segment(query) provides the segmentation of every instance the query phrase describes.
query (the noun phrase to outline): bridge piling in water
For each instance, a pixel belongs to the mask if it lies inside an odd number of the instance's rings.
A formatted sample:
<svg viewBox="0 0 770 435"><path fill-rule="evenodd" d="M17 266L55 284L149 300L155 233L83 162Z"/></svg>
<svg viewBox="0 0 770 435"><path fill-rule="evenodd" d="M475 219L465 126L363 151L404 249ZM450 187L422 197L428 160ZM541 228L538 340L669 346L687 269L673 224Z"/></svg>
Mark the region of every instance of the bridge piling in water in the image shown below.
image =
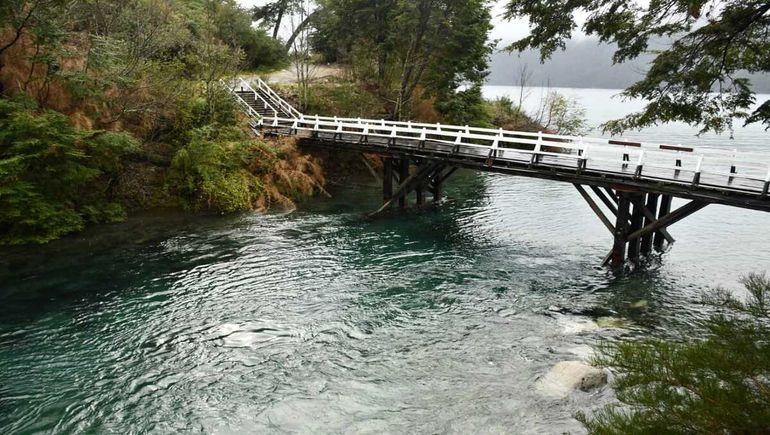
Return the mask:
<svg viewBox="0 0 770 435"><path fill-rule="evenodd" d="M660 206L658 213L658 219L662 218L671 212L671 208L673 196L669 195L661 195ZM662 231L657 231L654 235L654 242L653 242L655 250L662 253L664 245L666 241L666 233ZM674 241L672 237L668 242L673 243Z"/></svg>
<svg viewBox="0 0 770 435"><path fill-rule="evenodd" d="M675 240L667 231L667 227L702 208L688 205L685 210L677 210L677 214L672 221L670 214L671 196L652 193L646 193L624 189L615 191L609 188L604 190L591 186L593 192L615 218L615 224L607 217L602 209L583 186L576 184L576 188L597 216L607 228L613 236L613 247L603 263L619 269L628 261L637 264L654 252L663 252L665 243L673 244ZM663 200L660 209L658 205L662 197Z"/></svg>
<svg viewBox="0 0 770 435"><path fill-rule="evenodd" d="M645 206L645 216L643 225L646 226L654 222L658 209L659 195L654 193L647 194L647 200ZM643 236L640 243L641 245L641 254L646 256L652 253L654 234L650 234Z"/></svg>
<svg viewBox="0 0 770 435"><path fill-rule="evenodd" d="M432 204L440 203L443 193L443 184L455 171L457 167L448 167L438 162L421 159L412 159L404 154L397 157L383 157L383 205L369 216L376 216L388 210L397 202L399 209L404 210L409 208L409 197L413 191L415 195L415 207L422 207L426 205L426 193L432 194ZM397 185L394 192L394 180Z"/></svg>

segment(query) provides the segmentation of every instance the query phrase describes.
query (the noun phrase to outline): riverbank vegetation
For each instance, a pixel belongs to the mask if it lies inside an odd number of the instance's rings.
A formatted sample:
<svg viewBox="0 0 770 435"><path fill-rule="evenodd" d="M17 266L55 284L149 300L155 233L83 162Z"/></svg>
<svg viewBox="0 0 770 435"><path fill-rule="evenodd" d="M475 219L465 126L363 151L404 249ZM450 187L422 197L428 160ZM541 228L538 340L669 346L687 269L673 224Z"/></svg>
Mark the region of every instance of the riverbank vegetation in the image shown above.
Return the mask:
<svg viewBox="0 0 770 435"><path fill-rule="evenodd" d="M10 244L48 241L84 227L87 223L110 222L124 218L133 208L178 207L202 211L225 212L286 206L322 187L323 178L317 163L288 143L267 143L251 137L236 107L219 82L243 69L282 68L289 60L283 45L252 25L251 13L239 7L234 0L148 0L112 1L8 0L0 8L0 244Z"/></svg>
<svg viewBox="0 0 770 435"><path fill-rule="evenodd" d="M770 279L762 275L752 275L743 280L749 296L745 302L724 291L708 298L707 303L718 312L700 324L702 337L698 338L696 334L677 341L651 339L635 342L608 343L601 348L593 363L613 370L616 374L614 385L620 404L610 406L590 416L584 414L579 417L591 434L644 433L710 433L753 434L766 433L770 427L770 334Z"/></svg>

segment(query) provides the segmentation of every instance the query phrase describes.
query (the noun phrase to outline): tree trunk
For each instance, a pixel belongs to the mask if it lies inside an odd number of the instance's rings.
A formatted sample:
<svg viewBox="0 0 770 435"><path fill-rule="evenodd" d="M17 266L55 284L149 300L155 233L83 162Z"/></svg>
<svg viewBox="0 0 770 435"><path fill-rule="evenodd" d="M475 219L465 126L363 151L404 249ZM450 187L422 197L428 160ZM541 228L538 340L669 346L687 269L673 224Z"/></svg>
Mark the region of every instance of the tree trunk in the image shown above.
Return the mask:
<svg viewBox="0 0 770 435"><path fill-rule="evenodd" d="M289 39L287 41L285 45L286 50L290 50L292 47L294 42L299 35L310 23L317 13L317 10L308 15L297 27L293 32Z"/></svg>

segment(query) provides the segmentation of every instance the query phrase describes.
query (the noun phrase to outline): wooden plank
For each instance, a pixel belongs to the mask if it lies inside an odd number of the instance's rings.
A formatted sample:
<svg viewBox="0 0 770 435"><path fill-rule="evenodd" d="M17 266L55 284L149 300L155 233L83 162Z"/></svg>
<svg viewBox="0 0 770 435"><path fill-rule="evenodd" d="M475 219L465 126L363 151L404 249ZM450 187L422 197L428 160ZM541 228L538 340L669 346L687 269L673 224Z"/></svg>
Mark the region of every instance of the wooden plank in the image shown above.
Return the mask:
<svg viewBox="0 0 770 435"><path fill-rule="evenodd" d="M669 145L659 145L659 148L662 150L683 151L681 152L692 152L695 150L694 149L690 147L686 147Z"/></svg>
<svg viewBox="0 0 770 435"><path fill-rule="evenodd" d="M609 140L608 143L612 145L618 145L634 147L641 147L641 143L635 142L624 141L616 140Z"/></svg>
<svg viewBox="0 0 770 435"><path fill-rule="evenodd" d="M610 200L603 190L597 187L592 185L591 188L597 196L612 213L613 215L617 215L618 210L617 207L617 202ZM613 195L614 199L614 193Z"/></svg>
<svg viewBox="0 0 770 435"><path fill-rule="evenodd" d="M589 206L599 218L605 226L611 233L615 234L615 228L612 224L610 220L606 217L604 213L601 209L582 186L576 183L575 186L578 191L584 199L589 205Z"/></svg>

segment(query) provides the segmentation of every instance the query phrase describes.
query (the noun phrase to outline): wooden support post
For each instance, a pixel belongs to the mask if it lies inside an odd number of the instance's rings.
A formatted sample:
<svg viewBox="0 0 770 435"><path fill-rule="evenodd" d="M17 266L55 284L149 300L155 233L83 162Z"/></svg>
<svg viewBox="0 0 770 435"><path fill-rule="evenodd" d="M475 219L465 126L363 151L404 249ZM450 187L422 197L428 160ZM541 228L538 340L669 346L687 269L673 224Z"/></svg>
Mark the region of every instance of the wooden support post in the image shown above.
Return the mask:
<svg viewBox="0 0 770 435"><path fill-rule="evenodd" d="M416 206L419 207L423 206L425 202L425 186L426 180L422 180L415 186L416 202ZM421 168L418 166L418 170ZM422 164L427 164L426 162Z"/></svg>
<svg viewBox="0 0 770 435"><path fill-rule="evenodd" d="M440 166L434 173L432 177L433 195L433 202L436 204L440 203L443 196L443 187L444 183L448 177L452 175L457 169L456 167L451 167L445 172L447 168L444 166Z"/></svg>
<svg viewBox="0 0 770 435"><path fill-rule="evenodd" d="M443 180L441 179L443 168L441 168L434 173L433 180L433 204L439 204L441 201L443 193Z"/></svg>
<svg viewBox="0 0 770 435"><path fill-rule="evenodd" d="M631 221L630 232L632 233L638 231L643 227L644 219L644 214L642 210L644 206L644 195L642 194L635 193L630 195L633 206L633 213L631 217ZM638 261L641 248L641 239L629 240L628 251L628 258L634 262Z"/></svg>
<svg viewBox="0 0 770 435"><path fill-rule="evenodd" d="M618 203L618 211L615 228L613 250L605 262L610 264L614 268L620 268L624 264L626 256L626 249L630 210L630 195L626 192L620 192Z"/></svg>
<svg viewBox="0 0 770 435"><path fill-rule="evenodd" d="M440 164L435 162L422 164L414 174L410 175L403 179L390 200L385 202L378 210L368 215L371 217L378 215L382 213L393 205L397 199L399 202L410 193L419 183L424 183L428 176L440 166Z"/></svg>
<svg viewBox="0 0 770 435"><path fill-rule="evenodd" d="M383 201L388 202L392 198L393 190L393 158L384 158L383 175Z"/></svg>
<svg viewBox="0 0 770 435"><path fill-rule="evenodd" d="M647 200L645 206L649 213L645 213L644 227L651 224L655 219L658 207L659 195L650 192L647 196ZM645 256L651 254L653 243L653 234L642 236L641 243L641 254Z"/></svg>
<svg viewBox="0 0 770 435"><path fill-rule="evenodd" d="M630 241L635 240L647 234L650 234L674 224L689 216L707 206L708 203L702 201L694 200L659 219L649 225L631 233L627 238Z"/></svg>
<svg viewBox="0 0 770 435"><path fill-rule="evenodd" d="M673 197L670 195L662 195L660 201L660 207L658 213L658 220L669 214L671 210L672 201ZM658 231L653 235L654 241L654 249L658 252L662 252L666 240L665 236L662 232Z"/></svg>
<svg viewBox="0 0 770 435"><path fill-rule="evenodd" d="M406 155L402 155L399 162L399 167L398 169L400 182L403 183L409 176L409 159ZM399 208L403 210L408 208L408 197L409 193L408 191L399 197Z"/></svg>

